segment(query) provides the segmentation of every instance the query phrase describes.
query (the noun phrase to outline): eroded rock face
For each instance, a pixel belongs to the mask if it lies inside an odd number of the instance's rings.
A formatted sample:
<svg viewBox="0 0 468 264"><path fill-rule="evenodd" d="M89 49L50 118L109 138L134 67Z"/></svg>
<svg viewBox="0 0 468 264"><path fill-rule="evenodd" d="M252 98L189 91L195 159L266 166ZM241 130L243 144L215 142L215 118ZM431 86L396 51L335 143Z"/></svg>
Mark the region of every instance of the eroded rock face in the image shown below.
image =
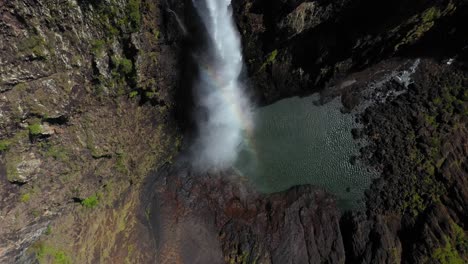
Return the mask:
<svg viewBox="0 0 468 264"><path fill-rule="evenodd" d="M270 195L259 194L232 173L197 175L178 163L146 178L151 169L172 161L181 143L172 112L178 102L174 98L180 81L178 48L182 47L183 35L175 15L190 17L189 1L79 0L42 1L22 0L0 2L0 263L54 262L57 258L78 263L149 263L160 262L207 263L412 263L466 261L467 185L466 91L467 47L465 32L466 4L462 1L390 1L354 0L329 1L279 0L236 0L233 5L242 38L247 71L253 83L251 90L261 103L269 103L286 96L307 94L322 89L324 101L340 95L347 111L354 111L369 100L374 104L361 117L364 128L353 134L369 139L372 146L363 149L363 158L383 172L383 177L375 182L368 194L366 213L339 214L332 196L308 186L296 187L286 192ZM447 59L452 62L424 60L407 91L397 79L391 79L374 93L363 93L385 74L406 68L416 55ZM378 95L391 90L398 92L389 96ZM410 58L384 60L397 55Z"/></svg>
<svg viewBox="0 0 468 264"><path fill-rule="evenodd" d="M433 47L438 46L439 52L449 53L458 51L465 46L462 37L446 33L456 28L461 28L461 17L467 12L465 3L454 1L423 1L419 3L404 1L386 1L377 3L369 0L311 1L300 0L294 1L274 0L270 1L256 0L240 0L233 3L245 50L245 62L259 102L270 103L286 96L305 94L321 90L332 79L336 77L341 78L351 72L363 69L384 59L397 55L408 54L408 50L414 53L428 52L424 47L414 51L411 47L420 40L427 40L432 32L438 32L438 38L447 40L443 42L434 37L428 42ZM446 44L449 38L452 44Z"/></svg>
<svg viewBox="0 0 468 264"><path fill-rule="evenodd" d="M147 241L140 243L138 230L139 192L144 178L151 169L171 160L178 147L173 143L177 141L176 124L170 117L174 107L174 98L178 77L178 44L182 34L178 30L167 25L172 22L163 18L164 10L159 1L121 0L62 0L58 1L0 0L0 248L0 263L51 262L58 258L76 263L124 263L125 259L134 259L142 263L149 261L151 253L143 252ZM129 244L119 243L123 236Z"/></svg>
<svg viewBox="0 0 468 264"><path fill-rule="evenodd" d="M158 263L171 263L175 262L190 263L326 263L344 263L344 249L339 226L340 213L338 211L333 197L322 191L309 186L295 187L285 192L271 195L258 194L246 181L232 173L195 174L186 168L177 165L160 172L155 183L152 203L151 220L153 231L158 241Z"/></svg>
<svg viewBox="0 0 468 264"><path fill-rule="evenodd" d="M399 78L386 79L372 83L361 83L363 77L368 75L368 70L348 76L357 81L340 91L348 95L341 98L347 100L358 94L361 101L365 98L361 89L389 95L386 99L370 105L361 115L365 127L361 134L366 136L371 144L362 150L362 158L383 172L382 176L373 183L367 193L367 215L356 213L348 213L341 220L347 262L352 263L423 263L466 262L467 256L466 241L466 196L468 186L466 182L467 169L466 162L459 159L466 156L467 121L458 105L463 104L466 110L466 98L461 88L466 86L466 75L461 65L453 66L431 60L420 60L419 66L412 75L408 87L404 88L405 83L398 83ZM379 73L385 72L384 63L376 66ZM395 89L401 91L397 94L389 92ZM371 96L374 100L380 97ZM387 67L394 63L390 62Z"/></svg>

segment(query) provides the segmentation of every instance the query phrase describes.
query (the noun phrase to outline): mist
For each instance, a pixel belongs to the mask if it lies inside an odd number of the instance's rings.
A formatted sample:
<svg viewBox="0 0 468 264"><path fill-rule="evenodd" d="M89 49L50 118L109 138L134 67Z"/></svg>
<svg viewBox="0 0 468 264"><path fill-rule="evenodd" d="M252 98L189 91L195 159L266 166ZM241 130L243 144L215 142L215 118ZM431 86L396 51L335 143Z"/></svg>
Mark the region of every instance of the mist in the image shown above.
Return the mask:
<svg viewBox="0 0 468 264"><path fill-rule="evenodd" d="M239 79L243 64L242 52L239 34L233 22L231 6L231 0L193 0L194 5L201 19L209 39L206 50L200 54L194 55L198 66L199 75L194 85L195 97L195 115L198 131L198 135L191 149L193 166L200 170L229 168L236 160L246 131L250 131L252 126L251 117L251 107Z"/></svg>

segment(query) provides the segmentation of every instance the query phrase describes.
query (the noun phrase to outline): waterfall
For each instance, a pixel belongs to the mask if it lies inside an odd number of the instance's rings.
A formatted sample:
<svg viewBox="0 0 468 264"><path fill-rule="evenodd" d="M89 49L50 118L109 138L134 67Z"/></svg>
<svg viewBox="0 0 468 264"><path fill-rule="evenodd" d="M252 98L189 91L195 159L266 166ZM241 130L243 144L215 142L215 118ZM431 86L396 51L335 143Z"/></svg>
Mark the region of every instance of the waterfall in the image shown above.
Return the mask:
<svg viewBox="0 0 468 264"><path fill-rule="evenodd" d="M240 39L234 23L231 7L231 0L192 0L208 36L208 48L202 54L195 57L199 68L199 76L195 86L197 124L199 135L192 149L194 166L203 169L210 169L214 168L221 169L231 166L236 160L240 146L243 141L243 133L251 129L250 106L248 100L244 94L242 86L239 81L239 76L242 70L243 62Z"/></svg>

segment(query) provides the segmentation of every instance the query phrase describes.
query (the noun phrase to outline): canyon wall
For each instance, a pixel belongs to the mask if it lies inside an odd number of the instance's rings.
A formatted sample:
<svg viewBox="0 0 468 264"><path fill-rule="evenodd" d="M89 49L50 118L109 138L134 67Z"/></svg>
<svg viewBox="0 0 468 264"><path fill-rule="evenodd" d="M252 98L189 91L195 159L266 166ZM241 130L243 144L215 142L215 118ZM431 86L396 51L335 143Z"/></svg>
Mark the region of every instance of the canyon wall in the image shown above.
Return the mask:
<svg viewBox="0 0 468 264"><path fill-rule="evenodd" d="M190 63L187 52L201 40L185 35L177 16L190 33L193 28L193 9L190 1L108 0L12 1L0 0L0 218L0 263L152 263L156 260L175 260L187 263L208 258L229 263L368 263L462 263L467 261L467 154L466 107L468 41L464 35L467 7L464 1L389 1L351 0L332 1L270 0L234 0L233 7L244 50L246 84L259 106L286 97L320 91L324 102L335 96L341 96L345 112L352 112L368 102L374 103L357 115L365 127L352 133L369 141L360 158L382 172L382 177L373 184L367 194L367 209L360 213L339 213L332 196L307 185L269 196L256 193L245 180L230 172L219 175L195 175L175 158L183 144L182 136L190 133ZM382 85L379 91L402 90L407 92L379 102L376 93L365 92L381 80L382 74L405 70L417 57L421 62L408 88L393 78ZM176 230L180 236L166 236ZM202 255L207 250L213 251L212 255Z"/></svg>

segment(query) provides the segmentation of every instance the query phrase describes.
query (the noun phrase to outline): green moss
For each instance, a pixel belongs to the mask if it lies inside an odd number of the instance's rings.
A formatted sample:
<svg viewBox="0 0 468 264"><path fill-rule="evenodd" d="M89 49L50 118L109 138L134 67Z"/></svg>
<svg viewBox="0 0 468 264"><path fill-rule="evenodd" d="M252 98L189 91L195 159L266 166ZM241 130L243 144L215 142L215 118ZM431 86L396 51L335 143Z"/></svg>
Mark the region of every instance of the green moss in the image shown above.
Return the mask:
<svg viewBox="0 0 468 264"><path fill-rule="evenodd" d="M119 70L124 74L130 74L132 72L133 68L133 64L131 60L124 58L120 60L119 66Z"/></svg>
<svg viewBox="0 0 468 264"><path fill-rule="evenodd" d="M402 46L406 44L410 44L415 42L421 38L426 33L433 28L436 20L454 10L453 4L449 3L446 8L442 10L434 6L427 9L420 15L416 15L411 18L408 22L414 24L413 28L408 32L402 41L395 46L395 50L397 50Z"/></svg>
<svg viewBox="0 0 468 264"><path fill-rule="evenodd" d="M71 257L68 256L66 252L53 247L49 246L42 242L36 242L31 248L31 250L35 253L37 258L41 264L43 263L64 264L69 264L73 263Z"/></svg>
<svg viewBox="0 0 468 264"><path fill-rule="evenodd" d="M462 100L467 101L468 101L468 89L465 89L463 93Z"/></svg>
<svg viewBox="0 0 468 264"><path fill-rule="evenodd" d="M128 171L126 163L126 157L127 157L126 153L122 152L118 153L117 152L116 169L116 170L120 172L125 174L129 172Z"/></svg>
<svg viewBox="0 0 468 264"><path fill-rule="evenodd" d="M431 7L424 12L421 17L422 17L422 22L425 23L436 20L437 19L441 16L441 11L435 7Z"/></svg>
<svg viewBox="0 0 468 264"><path fill-rule="evenodd" d="M46 52L45 54L46 48L45 50L46 43L44 38L40 36L36 35L27 38L22 41L18 47L20 52L23 53L31 54L38 57L39 58L46 58Z"/></svg>
<svg viewBox="0 0 468 264"><path fill-rule="evenodd" d="M81 205L87 208L93 208L97 206L99 202L99 199L97 195L92 195L85 199L81 202Z"/></svg>
<svg viewBox="0 0 468 264"><path fill-rule="evenodd" d="M423 170L431 176L434 176L435 174L435 168L430 161L426 161L423 165Z"/></svg>
<svg viewBox="0 0 468 264"><path fill-rule="evenodd" d="M145 216L148 222L150 221L151 212L149 207L148 206L145 210Z"/></svg>
<svg viewBox="0 0 468 264"><path fill-rule="evenodd" d="M133 64L131 60L124 58L120 58L116 56L113 56L112 59L113 66L116 71L114 74L117 78L120 74L120 76L124 76L129 74L132 73L133 68Z"/></svg>
<svg viewBox="0 0 468 264"><path fill-rule="evenodd" d="M454 237L455 243L457 248L459 248L464 252L468 252L468 238L465 233L464 229L452 221L451 225L455 238Z"/></svg>
<svg viewBox="0 0 468 264"><path fill-rule="evenodd" d="M413 192L407 196L409 196L409 198L403 204L403 209L411 213L411 215L416 216L421 212L425 210L425 206L423 198L417 192Z"/></svg>
<svg viewBox="0 0 468 264"><path fill-rule="evenodd" d="M33 123L28 126L29 134L33 136L38 135L42 133L42 127L40 123Z"/></svg>
<svg viewBox="0 0 468 264"><path fill-rule="evenodd" d="M436 105L440 105L442 102L442 98L438 97L434 98L432 102Z"/></svg>
<svg viewBox="0 0 468 264"><path fill-rule="evenodd" d="M155 30L154 33L154 38L157 40L159 40L160 36L160 31L159 30Z"/></svg>
<svg viewBox="0 0 468 264"><path fill-rule="evenodd" d="M49 224L44 232L45 235L50 235L52 233L52 229L50 225Z"/></svg>
<svg viewBox="0 0 468 264"><path fill-rule="evenodd" d="M141 25L141 14L140 12L141 0L129 0L127 7L128 11L128 19L130 23L131 27L132 32L138 31Z"/></svg>
<svg viewBox="0 0 468 264"><path fill-rule="evenodd" d="M91 50L94 55L100 57L104 52L106 45L106 41L99 39L101 40L95 40L92 44Z"/></svg>
<svg viewBox="0 0 468 264"><path fill-rule="evenodd" d="M236 251L238 250L234 250L231 254L230 256L229 263L232 264L244 264L249 263L249 257L250 253L248 251L238 252Z"/></svg>
<svg viewBox="0 0 468 264"><path fill-rule="evenodd" d="M133 91L129 93L129 98L136 98L134 97L138 96L138 91Z"/></svg>
<svg viewBox="0 0 468 264"><path fill-rule="evenodd" d="M432 255L433 259L438 261L439 263L444 264L463 264L465 263L463 259L460 256L458 252L455 247L453 247L451 242L447 239L444 247L436 249L433 253Z"/></svg>
<svg viewBox="0 0 468 264"><path fill-rule="evenodd" d="M435 116L427 115L428 114L424 115L424 118L427 124L428 124L435 127L436 126L437 126L436 118Z"/></svg>
<svg viewBox="0 0 468 264"><path fill-rule="evenodd" d="M32 210L31 215L32 213L32 216L36 218L40 216L41 214L39 210Z"/></svg>
<svg viewBox="0 0 468 264"><path fill-rule="evenodd" d="M46 155L50 157L52 157L56 160L62 161L65 162L69 161L68 153L66 149L62 146L48 146L46 151Z"/></svg>
<svg viewBox="0 0 468 264"><path fill-rule="evenodd" d="M30 201L31 195L28 193L24 193L26 194L21 195L20 200L20 202L25 203L29 202Z"/></svg>
<svg viewBox="0 0 468 264"><path fill-rule="evenodd" d="M425 174L420 174L417 176L413 174L409 177L409 182L405 183L410 187L404 190L403 196L401 200L400 209L402 213L406 212L415 217L425 210L429 204L436 203L440 201L440 196L444 194L445 190L441 184L441 183L437 181L433 175L429 175L434 168L430 163L427 168L422 168L430 171Z"/></svg>
<svg viewBox="0 0 468 264"><path fill-rule="evenodd" d="M442 158L438 160L436 164L436 166L439 170L441 168L446 159L444 158Z"/></svg>
<svg viewBox="0 0 468 264"><path fill-rule="evenodd" d="M424 157L419 150L415 147L411 147L409 151L409 152L408 156L413 163L417 165L421 163L423 161Z"/></svg>
<svg viewBox="0 0 468 264"><path fill-rule="evenodd" d="M12 144L11 140L5 139L4 140L0 140L0 152L3 152L8 150Z"/></svg>
<svg viewBox="0 0 468 264"><path fill-rule="evenodd" d="M16 157L7 157L6 164L6 172L8 181L13 182L17 180L19 175L17 168L17 165L19 161Z"/></svg>
<svg viewBox="0 0 468 264"><path fill-rule="evenodd" d="M108 33L108 38L111 39L115 37L119 36L120 33L126 34L138 31L141 26L141 0L129 0L127 4L123 10L119 3L115 1L105 2L107 1L97 1L93 4L97 10L98 18L98 22L105 28Z"/></svg>
<svg viewBox="0 0 468 264"><path fill-rule="evenodd" d="M266 66L275 62L278 54L278 50L274 49L276 50L273 51L269 54L268 55L265 61L262 65L260 69L260 71L264 70L266 67Z"/></svg>

